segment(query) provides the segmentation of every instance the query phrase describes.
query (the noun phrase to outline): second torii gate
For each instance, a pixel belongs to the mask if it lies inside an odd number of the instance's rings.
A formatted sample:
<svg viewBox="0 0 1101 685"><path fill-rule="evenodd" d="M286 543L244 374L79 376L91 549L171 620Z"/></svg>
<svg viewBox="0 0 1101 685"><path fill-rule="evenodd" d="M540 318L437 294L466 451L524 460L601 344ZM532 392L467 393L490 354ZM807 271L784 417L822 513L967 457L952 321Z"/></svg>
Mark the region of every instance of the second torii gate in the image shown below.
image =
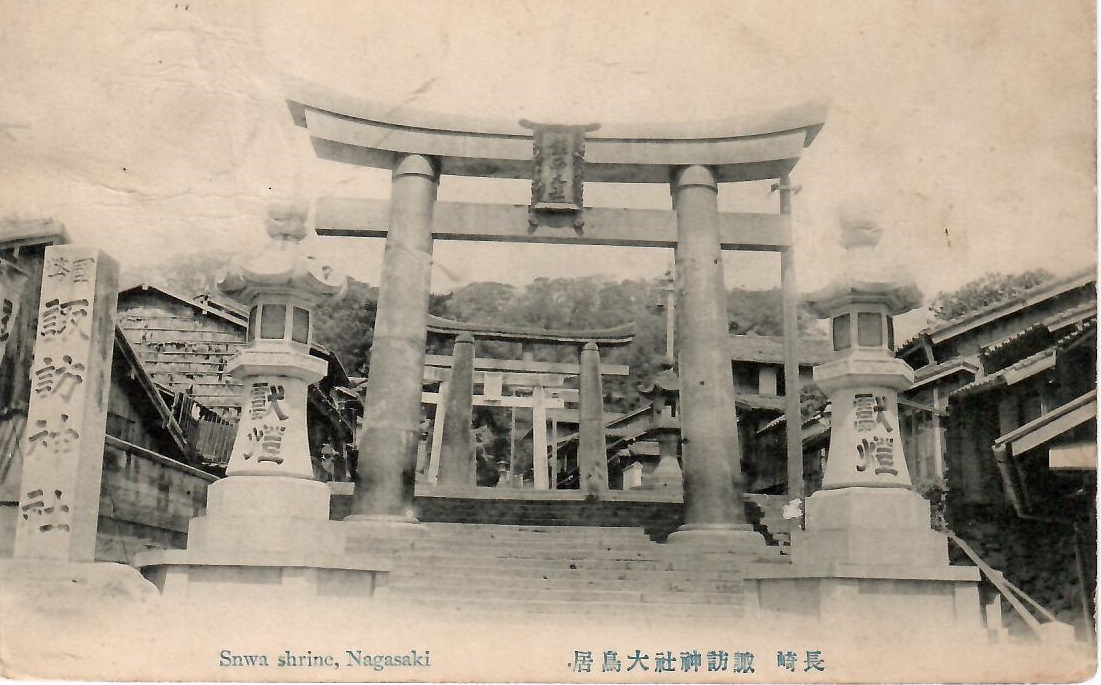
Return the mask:
<svg viewBox="0 0 1101 685"><path fill-rule="evenodd" d="M434 427L441 439L433 442L430 470L448 468L454 463L471 464L474 456L469 453L469 434L475 375L480 373L484 390L481 403L499 402L498 406L531 406L533 413L533 469L535 490L550 490L546 409L564 407L560 398L546 397L547 388L560 388L567 377L580 376L581 448L578 459L582 474L581 489L587 494L597 495L606 491L608 486L601 375L628 375L629 367L622 365L601 365L599 349L629 345L634 337L634 323L606 329L582 331L562 331L467 323L429 315L428 332L457 336L453 357L426 355L425 380L444 380L442 371L447 367L448 388L439 393L448 399L436 407L447 407L443 417L437 414ZM474 338L485 340L547 346L582 346L579 363L544 362L532 360L530 351L524 351L520 360L474 359ZM496 382L486 385L486 379L497 380L492 372L503 373L502 382L532 387L532 398L502 398ZM473 475L468 467L456 469L457 480L470 485ZM461 414L452 422L447 417L448 410ZM453 426L452 435L447 435L449 425Z"/></svg>

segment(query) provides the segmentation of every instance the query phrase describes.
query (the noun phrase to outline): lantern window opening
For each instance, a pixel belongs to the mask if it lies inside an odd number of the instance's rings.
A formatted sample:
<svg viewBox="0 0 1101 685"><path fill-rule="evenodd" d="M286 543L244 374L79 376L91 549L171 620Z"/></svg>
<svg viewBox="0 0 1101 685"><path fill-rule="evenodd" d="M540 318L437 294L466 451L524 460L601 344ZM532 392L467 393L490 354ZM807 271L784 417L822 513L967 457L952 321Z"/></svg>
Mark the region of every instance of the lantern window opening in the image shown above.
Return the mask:
<svg viewBox="0 0 1101 685"><path fill-rule="evenodd" d="M883 348L885 342L886 334L883 320L884 316L879 312L872 312L862 311L857 313L857 343L859 347Z"/></svg>
<svg viewBox="0 0 1101 685"><path fill-rule="evenodd" d="M278 340L284 338L287 330L287 304L263 303L261 307L260 318L260 338L266 340Z"/></svg>
<svg viewBox="0 0 1101 685"><path fill-rule="evenodd" d="M247 327L246 340L247 343L251 343L255 341L258 335L259 305L253 305L249 310L249 315Z"/></svg>
<svg viewBox="0 0 1101 685"><path fill-rule="evenodd" d="M852 347L852 334L850 321L851 315L847 312L834 317L832 321L832 329L833 349L836 351L842 351Z"/></svg>
<svg viewBox="0 0 1101 685"><path fill-rule="evenodd" d="M294 305L291 312L291 338L292 342L309 345L311 337L311 318L309 310Z"/></svg>

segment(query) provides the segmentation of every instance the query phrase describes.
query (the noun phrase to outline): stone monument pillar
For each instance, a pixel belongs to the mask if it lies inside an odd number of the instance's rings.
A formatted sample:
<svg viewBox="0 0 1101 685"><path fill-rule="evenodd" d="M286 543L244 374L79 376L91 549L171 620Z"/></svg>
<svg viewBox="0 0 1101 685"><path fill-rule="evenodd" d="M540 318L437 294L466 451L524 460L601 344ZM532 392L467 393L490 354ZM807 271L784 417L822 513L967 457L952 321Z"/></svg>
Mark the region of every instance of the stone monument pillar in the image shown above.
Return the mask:
<svg viewBox="0 0 1101 685"><path fill-rule="evenodd" d="M312 320L314 307L342 295L346 279L301 250L307 208L304 204L280 203L269 207L267 231L272 241L262 252L233 265L218 286L250 309L247 344L230 363L229 372L242 381L242 413L225 478L208 486L206 514L190 520L187 549L145 552L135 561L165 594L219 598L272 593L315 596L345 592L350 595L371 596L376 563L344 554L345 539L343 523L329 520L330 488L315 479L306 433L307 387L325 376L327 362L310 354L313 337Z"/></svg>
<svg viewBox="0 0 1101 685"><path fill-rule="evenodd" d="M683 477L685 524L668 538L670 543L706 540L710 543L765 545L762 537L746 524L742 498L741 452L737 434L732 369L727 347L728 328L721 247L719 237L716 178L710 168L698 165L675 169L672 181L673 204L677 217L676 279L677 353L682 392L680 425L684 451Z"/></svg>
<svg viewBox="0 0 1101 685"><path fill-rule="evenodd" d="M364 418L365 429L359 445L360 456L353 501L353 517L396 522L417 522L412 513L416 451L419 438L422 384L433 245L432 220L439 176L438 160L418 154L404 154L397 158L393 170L390 223L384 254Z"/></svg>
<svg viewBox="0 0 1101 685"><path fill-rule="evenodd" d="M22 455L19 500L15 516L14 558L0 559L0 605L5 639L19 637L19 631L26 632L24 644L34 643L33 655L22 667L52 663L71 663L74 658L73 631L103 623L107 616L123 615L157 590L129 565L95 561L107 411L110 392L117 291L117 264L111 257L91 248L73 246L50 246L45 249L33 361L29 370L30 396L26 426L20 445ZM0 354L14 317L23 276L0 265ZM20 672L14 652L18 638L5 643L4 665Z"/></svg>
<svg viewBox="0 0 1101 685"><path fill-rule="evenodd" d="M581 493L588 497L598 497L608 491L607 447L606 443L602 385L599 350L596 343L588 342L583 347L580 360L580 409L578 460Z"/></svg>
<svg viewBox="0 0 1101 685"><path fill-rule="evenodd" d="M833 359L813 369L815 382L832 403L830 446L821 489L805 501L805 530L791 532L790 566L753 570L762 612L799 611L831 627L904 631L934 627L938 634L982 635L976 568L949 566L946 535L930 528L930 504L911 487L897 415L897 393L913 384L913 372L906 363L893 356L893 317L920 306L921 296L912 279L901 268L889 263L876 249L882 231L865 217L848 215L842 218L842 243L847 251L844 274L808 299L813 311L832 322Z"/></svg>
<svg viewBox="0 0 1101 685"><path fill-rule="evenodd" d="M31 393L25 433L21 445L23 457L14 557L69 562L91 562L95 558L105 431L115 330L114 319L117 294L117 265L111 257L91 249L73 246L51 246L45 250L38 327L30 373Z"/></svg>
<svg viewBox="0 0 1101 685"><path fill-rule="evenodd" d="M440 464L437 483L441 486L475 487L476 483L475 453L472 447L474 438L472 429L474 346L474 339L469 333L459 334L454 344L449 382L446 395L440 398L446 405L444 417Z"/></svg>

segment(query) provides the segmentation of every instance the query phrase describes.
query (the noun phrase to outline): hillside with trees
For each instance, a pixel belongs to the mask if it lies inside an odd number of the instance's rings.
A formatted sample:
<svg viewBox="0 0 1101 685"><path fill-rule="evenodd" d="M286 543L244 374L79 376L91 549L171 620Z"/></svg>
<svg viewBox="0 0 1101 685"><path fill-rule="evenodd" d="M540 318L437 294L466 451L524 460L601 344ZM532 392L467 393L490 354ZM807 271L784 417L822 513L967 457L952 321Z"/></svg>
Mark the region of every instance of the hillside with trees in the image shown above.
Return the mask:
<svg viewBox="0 0 1101 685"><path fill-rule="evenodd" d="M604 379L609 411L627 411L638 405L637 385L651 378L658 370L665 353L666 324L664 278L615 280L597 276L577 278L539 278L524 286L487 282L472 283L445 294L432 294L429 310L432 314L465 322L499 324L547 329L599 329L635 322L636 338L629 347L606 351L601 357L605 362L630 365L630 376ZM315 321L315 338L339 357L350 375L368 375L379 288L351 278L346 295L339 301L319 308ZM218 273L229 260L216 254L195 253L152 267L129 271L124 281L153 283L189 296L214 291ZM731 289L727 294L727 309L730 333L780 335L783 326L780 289L762 290ZM520 356L519 345L512 343L478 342L477 354L484 357L507 358ZM546 361L576 361L578 352L568 348L535 347L534 359ZM816 318L801 308L799 319L803 335L821 335ZM449 354L451 341L438 336L429 336L428 348L431 353Z"/></svg>

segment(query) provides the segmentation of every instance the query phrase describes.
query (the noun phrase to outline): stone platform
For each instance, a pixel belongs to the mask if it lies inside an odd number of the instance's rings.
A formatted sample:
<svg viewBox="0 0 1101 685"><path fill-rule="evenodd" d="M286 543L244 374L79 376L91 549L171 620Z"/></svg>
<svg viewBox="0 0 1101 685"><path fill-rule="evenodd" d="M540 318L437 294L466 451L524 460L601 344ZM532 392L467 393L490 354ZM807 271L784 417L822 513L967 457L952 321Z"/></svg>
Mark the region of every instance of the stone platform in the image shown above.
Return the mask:
<svg viewBox="0 0 1101 685"><path fill-rule="evenodd" d="M324 483L296 478L256 476L237 476L216 482L209 487L206 515L191 519L186 550L162 550L139 553L135 565L166 595L236 596L243 593L260 596L274 591L282 596L330 596L371 597L388 569L388 562L376 554L345 554L345 525L329 519L330 490Z"/></svg>
<svg viewBox="0 0 1101 685"><path fill-rule="evenodd" d="M806 530L793 530L789 566L757 565L746 570L747 583L756 590L748 595L758 599L761 614L807 621L844 631L910 631L931 628L944 633L974 637L984 634L978 591L979 571L976 567L949 566L946 535L929 528L929 503L909 489L861 487L819 491L806 500Z"/></svg>
<svg viewBox="0 0 1101 685"><path fill-rule="evenodd" d="M586 497L578 490L540 490L480 487L433 487L419 484L413 504L416 517L424 522L556 526L642 527L653 540L663 540L683 522L683 504L680 495L645 491L608 491L598 499ZM333 490L332 519L343 519L350 510L351 497L342 493L349 491L338 486Z"/></svg>

